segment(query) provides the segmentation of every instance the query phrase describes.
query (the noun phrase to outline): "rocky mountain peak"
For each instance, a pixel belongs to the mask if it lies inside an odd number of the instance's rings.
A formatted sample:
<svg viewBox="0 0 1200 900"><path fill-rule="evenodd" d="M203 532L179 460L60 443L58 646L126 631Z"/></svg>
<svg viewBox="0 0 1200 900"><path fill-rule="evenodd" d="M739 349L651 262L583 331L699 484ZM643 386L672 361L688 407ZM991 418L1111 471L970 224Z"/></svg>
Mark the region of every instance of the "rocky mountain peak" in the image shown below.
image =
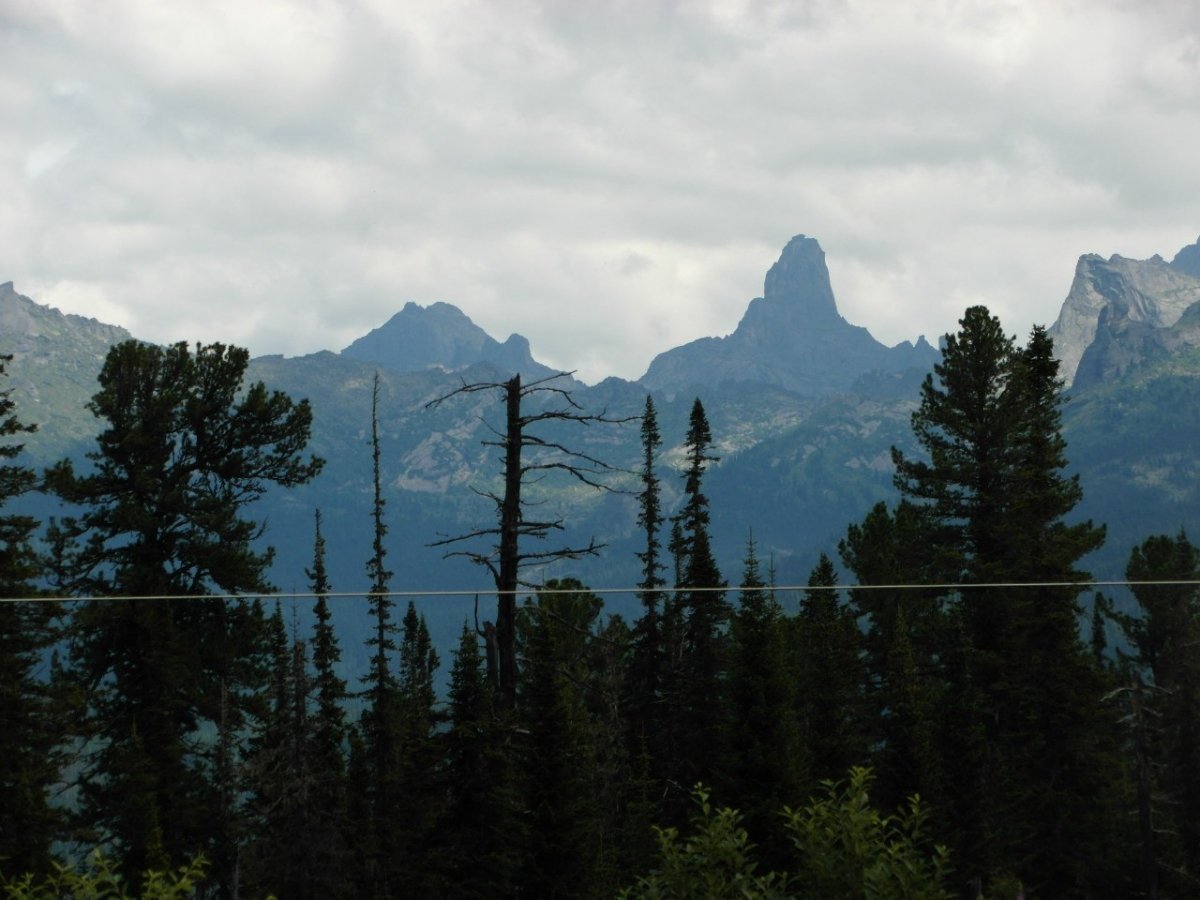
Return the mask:
<svg viewBox="0 0 1200 900"><path fill-rule="evenodd" d="M1181 249L1170 264L1172 268L1189 275L1200 278L1200 237L1196 242Z"/></svg>
<svg viewBox="0 0 1200 900"><path fill-rule="evenodd" d="M1095 339L1102 314L1107 329L1119 328L1118 323L1126 320L1154 328L1168 328L1176 323L1188 307L1200 300L1200 279L1156 255L1148 260L1136 260L1114 255L1106 260L1094 253L1079 258L1071 288L1055 323L1048 331L1054 341L1064 379L1068 385L1073 383L1082 358Z"/></svg>
<svg viewBox="0 0 1200 900"><path fill-rule="evenodd" d="M801 311L810 319L826 319L839 317L824 253L817 240L801 234L792 238L784 248L779 258L769 269L765 277L763 305L787 305Z"/></svg>
<svg viewBox="0 0 1200 900"><path fill-rule="evenodd" d="M433 367L453 370L478 363L487 362L524 375L543 376L554 371L532 359L528 340L514 333L503 343L497 342L457 307L446 302L436 302L425 308L410 301L386 323L356 340L341 352L343 356L378 365L399 373L419 371Z"/></svg>
<svg viewBox="0 0 1200 900"><path fill-rule="evenodd" d="M848 390L858 377L873 370L896 371L913 366L928 368L938 356L927 343L907 343L889 349L874 339L865 328L849 324L838 312L823 249L816 240L801 234L792 238L766 274L763 296L752 300L734 332L724 338L706 337L658 355L639 383L656 391L718 385L725 382L760 382L811 396L821 396Z"/></svg>

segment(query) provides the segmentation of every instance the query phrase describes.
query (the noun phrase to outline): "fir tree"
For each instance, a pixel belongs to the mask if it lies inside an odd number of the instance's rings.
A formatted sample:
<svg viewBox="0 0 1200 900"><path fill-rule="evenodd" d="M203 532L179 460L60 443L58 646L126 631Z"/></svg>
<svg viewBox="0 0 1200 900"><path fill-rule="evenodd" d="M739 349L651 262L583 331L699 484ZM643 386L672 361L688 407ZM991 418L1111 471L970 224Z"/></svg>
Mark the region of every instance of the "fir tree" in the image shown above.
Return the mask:
<svg viewBox="0 0 1200 900"><path fill-rule="evenodd" d="M764 848L769 867L783 859L785 847L768 842L777 835L778 810L799 795L805 779L806 755L800 741L796 716L796 688L786 625L774 592L763 580L754 540L748 539L741 582L740 602L731 619L730 638L729 692L731 713L730 766L725 790L744 809L749 833Z"/></svg>
<svg viewBox="0 0 1200 900"><path fill-rule="evenodd" d="M157 347L127 340L108 353L89 409L106 424L90 457L92 472L80 476L68 460L47 471L47 485L64 500L83 509L51 530L51 542L62 550L58 569L67 589L86 595L117 598L265 592L271 552L252 548L263 526L244 516L246 507L272 484L288 487L308 482L320 470L323 461L302 455L312 427L310 408L258 383L242 386L249 353L225 345ZM84 824L119 846L123 873L130 876L206 852L214 861L213 876L225 894L236 891L223 861L236 853L221 837L235 756L227 741L239 733L256 690L254 661L241 659L254 645L261 618L249 604L206 600L171 603L154 600L113 599L85 604L74 614L70 671L91 694L87 743L95 752L81 774L80 811Z"/></svg>
<svg viewBox="0 0 1200 900"><path fill-rule="evenodd" d="M36 476L32 470L15 462L24 444L11 442L36 429L19 421L9 389L0 391L0 479L0 759L4 760L0 784L0 870L13 874L28 872L43 874L49 870L51 840L55 837L57 817L48 804L47 791L57 776L53 735L61 729L54 721L43 658L57 636L50 604L11 601L35 596L33 582L41 572L31 539L38 522L28 516L3 512L5 504L35 488ZM0 356L1 377L12 356Z"/></svg>
<svg viewBox="0 0 1200 900"><path fill-rule="evenodd" d="M437 832L438 850L432 858L440 862L438 894L472 900L517 895L523 864L526 822L522 815L511 731L497 705L493 685L485 675L478 636L464 624L451 668L448 725L442 736L444 771L441 781L446 798Z"/></svg>
<svg viewBox="0 0 1200 900"><path fill-rule="evenodd" d="M725 745L728 737L727 706L724 685L727 628L730 611L723 592L725 586L711 549L709 502L703 491L703 477L708 465L719 459L711 453L712 435L703 406L698 398L693 405L685 444L684 503L673 519L679 530L673 533L673 547L682 579L677 588L679 658L669 671L665 702L672 707L666 714L673 720L665 726L674 736L674 749L678 754L669 781L677 786L719 782L726 762ZM685 815L687 798L677 794L674 813L679 817Z"/></svg>

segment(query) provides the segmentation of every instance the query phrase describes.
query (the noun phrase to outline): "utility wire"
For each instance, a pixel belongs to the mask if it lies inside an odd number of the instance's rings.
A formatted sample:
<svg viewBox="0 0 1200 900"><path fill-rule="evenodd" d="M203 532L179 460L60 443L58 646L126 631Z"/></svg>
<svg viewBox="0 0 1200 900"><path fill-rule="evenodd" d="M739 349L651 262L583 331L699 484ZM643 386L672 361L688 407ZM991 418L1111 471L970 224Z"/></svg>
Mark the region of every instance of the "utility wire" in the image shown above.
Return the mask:
<svg viewBox="0 0 1200 900"><path fill-rule="evenodd" d="M544 594L549 595L591 593L596 595L706 593L765 591L785 592L810 591L963 591L1034 588L1076 588L1082 590L1110 587L1160 586L1165 587L1200 587L1200 579L1183 580L1103 580L971 583L806 585L768 585L717 587L660 587L649 589L640 587L594 588L584 586L573 588L547 588L539 586L527 586L514 591L499 592L494 588L439 590L390 590L386 592L359 591L318 593L308 592L292 592L170 595L109 595L1 597L0 603L57 603L123 601L276 600L326 599L333 600L385 597L409 598L495 596L501 593L516 595Z"/></svg>

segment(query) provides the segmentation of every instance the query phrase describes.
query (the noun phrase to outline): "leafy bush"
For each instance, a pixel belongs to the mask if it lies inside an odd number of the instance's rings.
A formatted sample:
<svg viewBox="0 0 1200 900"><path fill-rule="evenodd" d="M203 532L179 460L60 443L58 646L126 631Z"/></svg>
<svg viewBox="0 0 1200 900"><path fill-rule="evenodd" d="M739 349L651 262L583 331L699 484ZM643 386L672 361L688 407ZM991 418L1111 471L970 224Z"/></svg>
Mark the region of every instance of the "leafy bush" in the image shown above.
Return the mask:
<svg viewBox="0 0 1200 900"><path fill-rule="evenodd" d="M192 896L198 883L203 879L206 862L203 857L198 857L174 872L164 871L151 871L144 874L140 892L130 893L128 884L116 871L112 862L97 849L89 858L88 864L80 870L73 867L57 865L54 873L39 879L30 874L14 880L0 878L0 895L7 900L133 900L183 900Z"/></svg>
<svg viewBox="0 0 1200 900"><path fill-rule="evenodd" d="M784 809L782 819L797 854L793 872L757 874L753 846L737 812L729 808L713 809L709 792L699 785L693 793L699 810L692 821L693 834L683 839L675 828L656 828L661 860L658 868L619 895L625 900L700 900L704 898L745 898L749 900L781 900L806 897L827 900L950 900L952 894L945 885L950 871L948 850L941 846L927 847L922 830L927 817L916 795L897 814L884 816L869 804L870 769L853 768L846 783L823 782L824 794L800 809Z"/></svg>

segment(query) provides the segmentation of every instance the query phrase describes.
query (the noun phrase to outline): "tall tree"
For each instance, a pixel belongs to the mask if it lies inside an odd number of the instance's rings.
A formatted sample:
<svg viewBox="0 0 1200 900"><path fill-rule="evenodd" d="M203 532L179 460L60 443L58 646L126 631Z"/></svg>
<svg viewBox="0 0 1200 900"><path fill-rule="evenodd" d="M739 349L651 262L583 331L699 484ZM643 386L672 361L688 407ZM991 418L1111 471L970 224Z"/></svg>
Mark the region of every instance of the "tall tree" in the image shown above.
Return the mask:
<svg viewBox="0 0 1200 900"><path fill-rule="evenodd" d="M731 618L728 683L732 721L728 781L725 787L730 797L736 797L745 813L748 831L765 850L769 866L775 866L782 860L784 847L770 841L777 836L778 811L800 793L808 763L797 726L795 673L788 641L790 634L774 591L763 579L753 537L747 540L738 605Z"/></svg>
<svg viewBox="0 0 1200 900"><path fill-rule="evenodd" d="M346 879L341 875L349 858L349 849L346 839L346 762L343 749L346 740L345 701L347 696L346 683L337 673L342 653L331 620L328 598L331 589L325 565L326 548L321 528L321 515L319 510L315 511L313 565L306 573L311 591L315 595L312 646L313 679L312 746L314 780L309 793L311 843L315 877L312 881L312 889L316 895L331 897L345 896L347 887Z"/></svg>
<svg viewBox="0 0 1200 900"><path fill-rule="evenodd" d="M564 546L554 549L528 549L528 540L543 540L563 527L562 519L529 517L522 501L522 489L528 482L558 472L601 491L608 489L601 478L613 469L612 465L539 432L537 426L549 423L623 423L633 417L611 418L605 413L586 413L574 400L569 390L551 383L571 373L559 373L524 385L519 374L504 382L480 382L467 384L427 404L432 407L464 393L497 392L504 396L505 422L503 429L492 429L497 438L482 443L501 449L503 492L480 492L495 504L498 524L436 541L433 546L448 546L485 537L495 542L485 550L450 550L447 555L462 556L489 570L495 582L498 600L495 641L498 699L506 709L515 706L517 683L516 622L517 599L522 565L591 556L601 549L593 540L585 546ZM531 411L528 406L551 397L550 405ZM526 458L525 450L536 451L536 458Z"/></svg>
<svg viewBox="0 0 1200 900"><path fill-rule="evenodd" d="M56 635L50 604L12 601L35 596L33 582L41 572L31 540L38 523L30 516L4 512L5 504L35 488L36 474L15 461L24 448L19 438L36 430L18 419L10 389L0 390L0 608L0 759L4 760L0 783L0 871L16 874L25 872L46 873L50 860L50 844L55 835L55 816L49 805L47 791L57 776L53 736L57 730L52 720L43 658ZM0 356L0 376L5 375L12 356Z"/></svg>
<svg viewBox="0 0 1200 900"><path fill-rule="evenodd" d="M438 894L474 900L518 894L528 825L520 796L519 770L505 712L499 711L493 683L486 677L477 634L464 623L452 665L448 698L450 718L442 735L444 768L441 781L446 799L437 833L438 851L430 857L437 862L442 884Z"/></svg>
<svg viewBox="0 0 1200 900"><path fill-rule="evenodd" d="M362 769L368 781L360 786L369 812L367 821L362 824L355 845L363 864L359 869L364 880L356 887L360 894L375 897L388 897L398 888L398 872L391 855L398 842L401 826L394 812L403 801L400 768L400 695L397 677L393 669L393 657L397 650L390 581L393 573L387 569L385 540L387 532L381 470L381 443L378 424L380 377L376 372L372 387L371 436L373 500L371 509L372 533L372 553L367 562L367 573L370 583L368 598L374 630L366 642L371 651L369 672L363 677L365 706L358 725L361 736L361 746L366 755Z"/></svg>
<svg viewBox="0 0 1200 900"><path fill-rule="evenodd" d="M796 620L798 664L797 691L801 727L810 761L810 790L821 780L834 779L865 760L866 744L862 729L862 704L861 691L864 680L860 659L860 636L853 612L840 602L837 576L830 557L822 553L808 580L808 587Z"/></svg>
<svg viewBox="0 0 1200 900"><path fill-rule="evenodd" d="M981 779L996 810L986 841L997 857L1018 868L1037 891L1056 896L1084 895L1101 877L1083 861L1113 855L1098 847L1097 806L1089 799L1103 794L1116 774L1094 750L1105 744L1106 723L1100 718L1102 682L1078 635L1077 587L1045 586L1085 580L1077 561L1103 541L1103 531L1088 522L1070 526L1064 522L1082 496L1077 479L1065 476L1065 444L1061 436L1062 385L1050 341L1043 329L1034 329L1026 346L1019 349L984 306L967 309L957 334L947 337L942 360L924 382L912 429L928 458L915 459L893 449L897 488L923 511L926 541L933 551L931 573L940 573L939 581L964 582L960 595L974 681L987 714L983 722L992 751ZM970 586L1012 581L1029 586L1005 590ZM985 861L968 859L968 867Z"/></svg>
<svg viewBox="0 0 1200 900"><path fill-rule="evenodd" d="M644 535L644 548L636 553L643 569L639 584L642 612L633 629L629 682L630 749L637 756L652 752L651 746L662 732L657 721L661 698L661 676L664 659L662 611L665 566L660 562L661 548L660 531L664 521L661 503L661 486L655 471L655 461L662 444L653 399L648 395L645 401L641 427L641 463L637 522Z"/></svg>
<svg viewBox="0 0 1200 900"><path fill-rule="evenodd" d="M1146 811L1153 830L1142 839L1154 839L1158 847L1152 853L1161 874L1162 896L1188 896L1200 889L1200 594L1194 585L1200 570L1200 551L1182 531L1174 536L1154 535L1133 549L1126 569L1139 609L1139 616L1120 615L1116 618L1132 648L1139 677L1144 673L1150 685L1136 692L1143 708L1135 719L1135 726L1143 718L1150 723L1134 750L1147 756L1152 801Z"/></svg>
<svg viewBox="0 0 1200 900"><path fill-rule="evenodd" d="M725 585L711 548L709 502L703 491L703 477L708 465L720 459L712 453L712 434L703 405L697 397L692 407L685 444L684 501L673 520L678 526L673 551L678 555L681 578L666 617L671 631L679 630L678 646L669 650L672 660L664 677L664 700L668 721L665 729L673 736L673 767L668 782L676 786L673 802L675 817L681 820L686 813L687 798L678 787L720 782L726 762L728 727L725 687L727 628L731 609L724 596Z"/></svg>
<svg viewBox="0 0 1200 900"><path fill-rule="evenodd" d="M72 591L95 599L79 606L73 621L71 669L91 693L89 749L95 752L81 774L80 812L101 837L116 841L128 876L190 857L199 850L218 856L212 811L222 806L207 770L216 745L195 752L195 735L237 733L244 710L246 670L230 665L253 641L256 614L247 604L200 599L181 602L141 599L266 592L271 551L253 548L265 527L244 512L271 484L288 487L306 483L321 470L322 460L304 455L311 428L311 409L260 383L242 384L249 353L226 345L156 347L129 340L110 349L89 408L105 424L87 474L77 474L71 461L62 461L45 474L48 488L83 511L60 522L51 537L64 550L60 571Z"/></svg>

